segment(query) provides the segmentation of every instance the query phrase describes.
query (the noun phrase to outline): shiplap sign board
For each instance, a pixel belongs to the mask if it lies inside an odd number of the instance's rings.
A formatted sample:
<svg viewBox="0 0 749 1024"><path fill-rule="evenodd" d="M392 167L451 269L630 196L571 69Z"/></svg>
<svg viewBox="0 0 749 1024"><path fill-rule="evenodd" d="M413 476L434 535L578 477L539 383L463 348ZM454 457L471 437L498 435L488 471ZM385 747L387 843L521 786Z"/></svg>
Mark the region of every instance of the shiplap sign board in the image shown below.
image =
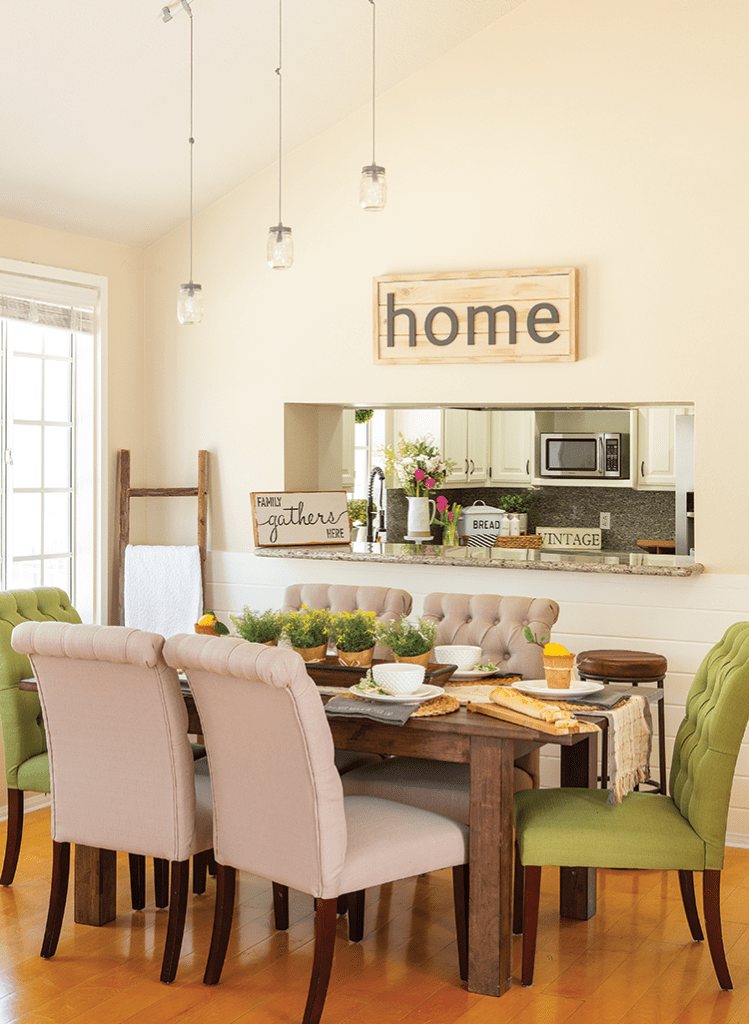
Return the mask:
<svg viewBox="0 0 749 1024"><path fill-rule="evenodd" d="M600 528L545 527L537 527L535 533L543 535L543 548L555 549L601 550L602 532Z"/></svg>
<svg viewBox="0 0 749 1024"><path fill-rule="evenodd" d="M375 340L374 363L379 364L459 363L574 361L577 357L577 270L569 268L434 273L385 276L374 279L374 326Z"/></svg>
<svg viewBox="0 0 749 1024"><path fill-rule="evenodd" d="M250 493L255 546L302 546L332 544L346 544L350 542L350 528L346 492L254 492Z"/></svg>

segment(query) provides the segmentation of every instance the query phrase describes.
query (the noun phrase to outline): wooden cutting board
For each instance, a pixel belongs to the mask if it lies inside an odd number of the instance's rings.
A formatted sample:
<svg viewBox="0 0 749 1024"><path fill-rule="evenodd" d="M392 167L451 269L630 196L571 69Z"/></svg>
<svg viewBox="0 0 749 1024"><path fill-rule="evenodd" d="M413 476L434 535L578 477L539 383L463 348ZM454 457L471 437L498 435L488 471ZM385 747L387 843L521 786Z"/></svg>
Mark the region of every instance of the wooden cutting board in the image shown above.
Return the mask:
<svg viewBox="0 0 749 1024"><path fill-rule="evenodd" d="M537 731L555 735L569 735L582 732L595 732L599 729L591 723L577 721L571 726L561 726L505 708L493 703L478 703L468 702L466 706L468 711L480 713Z"/></svg>

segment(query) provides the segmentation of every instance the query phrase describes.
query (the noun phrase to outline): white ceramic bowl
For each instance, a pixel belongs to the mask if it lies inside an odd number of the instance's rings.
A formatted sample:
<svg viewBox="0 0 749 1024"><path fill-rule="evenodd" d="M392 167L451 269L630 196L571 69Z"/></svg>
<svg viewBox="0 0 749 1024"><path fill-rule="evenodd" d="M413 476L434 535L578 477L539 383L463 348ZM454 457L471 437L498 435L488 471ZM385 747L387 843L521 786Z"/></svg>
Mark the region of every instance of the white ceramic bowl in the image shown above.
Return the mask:
<svg viewBox="0 0 749 1024"><path fill-rule="evenodd" d="M372 666L372 676L376 683L394 694L411 694L418 690L423 683L425 674L425 666L405 663L384 663Z"/></svg>
<svg viewBox="0 0 749 1024"><path fill-rule="evenodd" d="M459 671L470 671L481 660L482 648L477 646L457 645L435 646L434 655L437 664L455 664Z"/></svg>

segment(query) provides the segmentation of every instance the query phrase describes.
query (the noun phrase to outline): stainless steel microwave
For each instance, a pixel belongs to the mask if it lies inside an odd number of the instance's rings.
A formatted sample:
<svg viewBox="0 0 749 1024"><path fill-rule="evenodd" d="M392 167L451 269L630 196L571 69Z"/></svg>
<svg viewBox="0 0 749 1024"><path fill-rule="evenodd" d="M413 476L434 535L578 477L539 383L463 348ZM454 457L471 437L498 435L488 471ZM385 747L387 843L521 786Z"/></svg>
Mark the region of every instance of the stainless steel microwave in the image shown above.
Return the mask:
<svg viewBox="0 0 749 1024"><path fill-rule="evenodd" d="M540 476L558 478L620 478L628 475L628 436L616 433L586 432L562 432L558 433L540 433Z"/></svg>

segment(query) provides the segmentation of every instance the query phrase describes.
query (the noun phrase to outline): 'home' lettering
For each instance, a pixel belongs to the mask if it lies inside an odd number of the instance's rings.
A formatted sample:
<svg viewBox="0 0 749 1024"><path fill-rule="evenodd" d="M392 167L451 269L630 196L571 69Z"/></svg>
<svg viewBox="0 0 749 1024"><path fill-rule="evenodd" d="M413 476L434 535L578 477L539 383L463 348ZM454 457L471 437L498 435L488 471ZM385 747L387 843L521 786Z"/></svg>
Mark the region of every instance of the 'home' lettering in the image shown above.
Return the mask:
<svg viewBox="0 0 749 1024"><path fill-rule="evenodd" d="M507 314L509 325L509 345L517 345L517 312L511 304L502 304L495 307L487 305L467 306L467 345L474 346L476 317L483 314L487 317L489 345L496 345L496 327L497 317L500 313ZM442 347L452 344L459 334L459 317L451 307L442 305L433 307L425 316L424 333L431 344ZM539 330L540 325L554 325L560 322L559 310L551 302L540 302L531 307L526 318L527 331L532 340L539 344L549 344L561 336L557 330L542 335ZM395 347L395 317L404 315L408 322L409 347L416 347L417 321L415 312L408 307L394 308L395 295L391 291L387 295L387 347ZM439 338L434 334L433 321L440 314L446 315L451 325L445 337Z"/></svg>

